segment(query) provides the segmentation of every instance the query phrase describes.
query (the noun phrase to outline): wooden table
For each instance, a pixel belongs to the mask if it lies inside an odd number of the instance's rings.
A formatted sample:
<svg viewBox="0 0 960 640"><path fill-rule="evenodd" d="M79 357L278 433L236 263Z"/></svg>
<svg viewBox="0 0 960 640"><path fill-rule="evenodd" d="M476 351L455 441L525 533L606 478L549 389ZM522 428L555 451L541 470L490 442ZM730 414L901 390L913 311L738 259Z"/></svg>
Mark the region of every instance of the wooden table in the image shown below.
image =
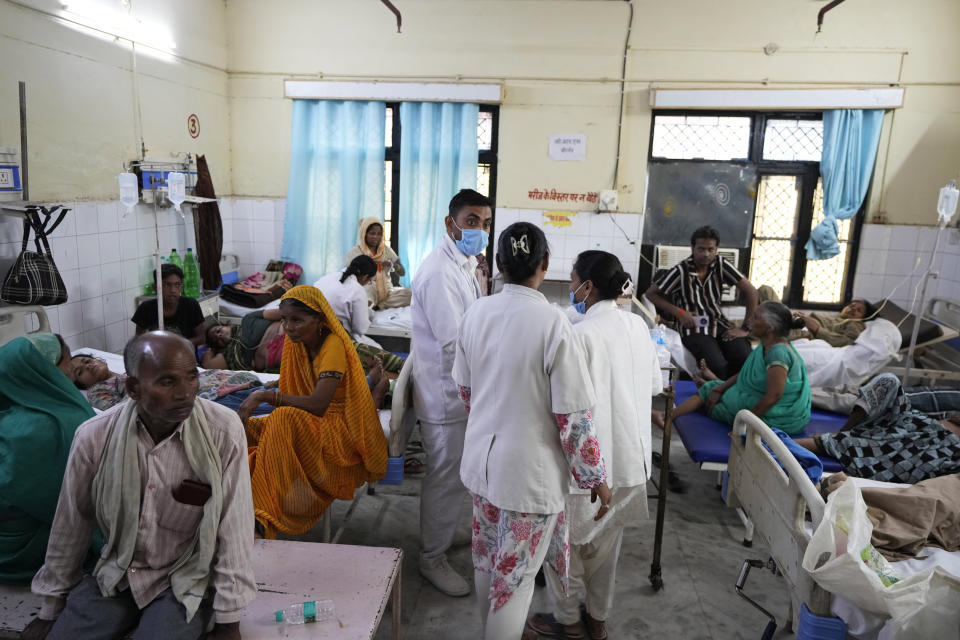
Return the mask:
<svg viewBox="0 0 960 640"><path fill-rule="evenodd" d="M246 609L241 622L241 633L244 640L254 640L279 638L355 640L374 638L388 601L392 601L392 640L401 640L401 571L403 554L400 549L286 541L256 540L253 560L259 593L257 597ZM328 622L300 625L276 624L274 612L295 603L322 598L333 599L337 618Z"/></svg>
<svg viewBox="0 0 960 640"><path fill-rule="evenodd" d="M370 640L377 631L388 601L392 601L392 640L401 640L401 579L402 553L401 549L270 540L256 540L254 549L253 564L259 592L256 599L246 608L240 625L243 640L261 640L278 638L340 640ZM29 587L0 585L0 638L20 638L20 632L39 612L41 598L31 593ZM337 618L328 622L300 625L276 624L274 612L295 603L322 598L333 599Z"/></svg>

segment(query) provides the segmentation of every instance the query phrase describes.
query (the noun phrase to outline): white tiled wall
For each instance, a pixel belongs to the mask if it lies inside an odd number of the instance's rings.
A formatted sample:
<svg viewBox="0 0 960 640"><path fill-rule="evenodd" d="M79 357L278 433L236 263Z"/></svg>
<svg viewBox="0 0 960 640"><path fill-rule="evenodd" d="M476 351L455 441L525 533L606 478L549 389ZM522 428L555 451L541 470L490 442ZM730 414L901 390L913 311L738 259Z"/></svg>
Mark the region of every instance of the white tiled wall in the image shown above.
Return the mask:
<svg viewBox="0 0 960 640"><path fill-rule="evenodd" d="M223 223L224 253L236 253L239 259L239 276L242 279L265 268L269 260L280 258L286 203L285 199L245 199L223 198L220 202L220 210Z"/></svg>
<svg viewBox="0 0 960 640"><path fill-rule="evenodd" d="M891 301L905 308L911 304L914 294L918 296L923 273L927 269L937 235L937 229L932 227L865 224L862 231L853 296L875 301L881 300L892 293ZM939 297L960 300L960 230L955 228L942 231L938 254L933 269L939 273L939 278L929 280L927 298Z"/></svg>
<svg viewBox="0 0 960 640"><path fill-rule="evenodd" d="M570 216L571 226L559 227L548 224L543 210L511 209L497 209L496 222L490 241L495 243L502 230L514 222L522 221L534 223L543 230L551 249L551 258L547 279L568 281L572 265L579 252L591 249L599 249L613 253L620 259L626 272L635 276L638 271L640 242L643 226L643 215L630 213L602 214L591 212L580 212Z"/></svg>
<svg viewBox="0 0 960 640"><path fill-rule="evenodd" d="M62 334L71 348L86 347L119 352L135 331L130 319L135 311L135 300L152 274L157 240L153 205L140 204L130 213L116 201L64 203L74 207L50 238L51 250L68 292L68 302L46 309L53 330ZM225 198L220 202L224 228L224 252L237 252L241 259L240 276L244 277L263 268L268 260L279 255L285 200L236 200ZM174 247L183 255L188 247L196 248L190 206L184 206L185 220L172 209L162 209L157 213L160 253L167 256ZM0 278L4 275L20 251L22 221L16 217L0 216Z"/></svg>

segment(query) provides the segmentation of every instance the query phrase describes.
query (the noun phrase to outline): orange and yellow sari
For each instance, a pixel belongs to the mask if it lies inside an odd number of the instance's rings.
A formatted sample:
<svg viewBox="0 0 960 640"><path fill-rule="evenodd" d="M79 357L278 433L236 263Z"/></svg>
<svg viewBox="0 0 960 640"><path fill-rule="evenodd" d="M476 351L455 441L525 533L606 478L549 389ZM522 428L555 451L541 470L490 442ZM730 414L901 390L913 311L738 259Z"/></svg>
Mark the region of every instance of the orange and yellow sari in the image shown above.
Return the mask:
<svg viewBox="0 0 960 640"><path fill-rule="evenodd" d="M326 508L336 499L352 499L356 487L384 476L388 458L386 442L360 360L347 335L319 289L304 285L291 288L281 299L292 298L323 314L330 331L312 363L304 346L285 339L281 361L279 388L281 394L311 396L322 373L335 372L342 374L338 388L323 418L293 407L280 406L264 417L249 419L246 428L255 516L264 529L266 538L275 538L278 532L294 535L303 534L315 525Z"/></svg>

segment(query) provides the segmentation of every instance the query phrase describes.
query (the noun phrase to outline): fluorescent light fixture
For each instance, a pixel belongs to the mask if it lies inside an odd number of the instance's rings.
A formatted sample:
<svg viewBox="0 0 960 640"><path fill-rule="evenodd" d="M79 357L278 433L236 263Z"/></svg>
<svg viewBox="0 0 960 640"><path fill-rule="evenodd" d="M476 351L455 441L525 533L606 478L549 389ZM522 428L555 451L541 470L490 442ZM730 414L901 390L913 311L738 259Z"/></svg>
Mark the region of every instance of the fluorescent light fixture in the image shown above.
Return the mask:
<svg viewBox="0 0 960 640"><path fill-rule="evenodd" d="M762 109L815 110L849 108L876 109L891 109L903 107L904 88L847 88L843 89L652 89L650 93L650 105L656 109Z"/></svg>
<svg viewBox="0 0 960 640"><path fill-rule="evenodd" d="M332 80L285 80L285 97L296 99L373 100L396 101L455 102L502 103L502 85L487 83L397 82L349 81Z"/></svg>
<svg viewBox="0 0 960 640"><path fill-rule="evenodd" d="M120 9L112 9L94 0L60 0L69 25L87 33L91 30L105 32L102 36L128 40L163 53L171 53L177 47L170 29L163 24L136 19L128 11Z"/></svg>

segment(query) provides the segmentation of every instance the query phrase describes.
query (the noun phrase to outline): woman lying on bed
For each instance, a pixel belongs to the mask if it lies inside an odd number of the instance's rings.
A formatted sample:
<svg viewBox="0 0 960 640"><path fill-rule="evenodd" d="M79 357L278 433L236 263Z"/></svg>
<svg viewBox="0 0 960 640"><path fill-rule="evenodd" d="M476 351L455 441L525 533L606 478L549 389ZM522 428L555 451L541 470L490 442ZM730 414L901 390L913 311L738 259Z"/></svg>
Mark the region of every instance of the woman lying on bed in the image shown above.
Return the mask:
<svg viewBox="0 0 960 640"><path fill-rule="evenodd" d="M792 316L788 308L778 302L764 302L755 311L749 322L752 335L761 342L751 353L739 373L724 381L717 379L707 369L701 369L710 380L704 380L697 393L676 408L675 417L703 409L711 418L732 425L737 412L748 408L770 426L781 429L789 434L799 433L809 421L811 409L811 394L804 362L787 340L791 328L802 326L802 320Z"/></svg>
<svg viewBox="0 0 960 640"><path fill-rule="evenodd" d="M887 373L878 376L860 389L860 395L847 422L840 431L796 440L801 445L817 454L826 454L838 459L848 475L882 481L912 484L930 478L960 472L960 416L955 415L949 420L937 420L952 411L960 411L960 391L918 388L904 389L895 375Z"/></svg>
<svg viewBox="0 0 960 640"><path fill-rule="evenodd" d="M77 388L84 391L90 405L96 409L105 411L126 399L126 375L110 371L106 362L88 354L79 354L72 358L73 371L72 380ZM262 389L266 386L276 386L276 382L263 385L255 375L247 371L236 371L211 369L199 371L200 390L197 395L236 410L253 391ZM254 413L259 416L268 412L273 408L268 405L261 405Z"/></svg>
<svg viewBox="0 0 960 640"><path fill-rule="evenodd" d="M70 381L70 353L59 337L48 332L14 339L0 347L0 459L3 463L0 467L0 583L27 583L43 563L51 524L56 508L69 450L75 432L81 423L95 415L93 411Z"/></svg>

